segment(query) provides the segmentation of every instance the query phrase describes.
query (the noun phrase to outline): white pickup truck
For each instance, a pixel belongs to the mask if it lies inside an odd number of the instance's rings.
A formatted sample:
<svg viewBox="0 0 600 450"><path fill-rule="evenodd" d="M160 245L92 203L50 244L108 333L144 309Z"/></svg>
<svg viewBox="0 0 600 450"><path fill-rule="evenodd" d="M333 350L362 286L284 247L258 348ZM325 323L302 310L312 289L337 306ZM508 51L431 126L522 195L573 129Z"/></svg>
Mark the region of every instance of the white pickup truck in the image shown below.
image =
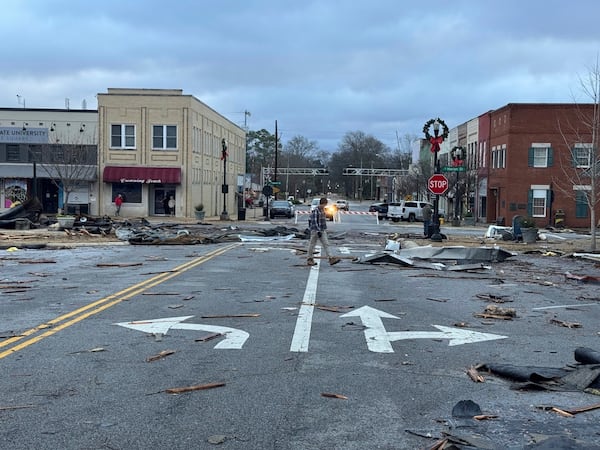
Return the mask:
<svg viewBox="0 0 600 450"><path fill-rule="evenodd" d="M394 202L389 204L388 208L387 217L395 222L402 220L406 220L410 222L421 221L423 220L423 213L422 211L427 202L417 201L402 201L400 202ZM432 205L428 205L433 209Z"/></svg>

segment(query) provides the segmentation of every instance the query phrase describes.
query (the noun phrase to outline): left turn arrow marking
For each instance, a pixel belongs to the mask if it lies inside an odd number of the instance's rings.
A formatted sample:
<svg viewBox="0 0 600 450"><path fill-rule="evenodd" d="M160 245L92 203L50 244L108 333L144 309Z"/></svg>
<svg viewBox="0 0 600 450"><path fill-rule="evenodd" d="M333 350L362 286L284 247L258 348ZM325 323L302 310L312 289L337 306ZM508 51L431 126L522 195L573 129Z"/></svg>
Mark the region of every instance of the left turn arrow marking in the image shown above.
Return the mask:
<svg viewBox="0 0 600 450"><path fill-rule="evenodd" d="M181 316L183 317L162 318L156 319L117 323L116 325L150 334L167 334L169 329L174 329L204 331L223 334L225 339L215 345L214 349L241 349L249 336L249 333L238 329L227 327L193 323L181 323L184 321L192 318L195 316Z"/></svg>

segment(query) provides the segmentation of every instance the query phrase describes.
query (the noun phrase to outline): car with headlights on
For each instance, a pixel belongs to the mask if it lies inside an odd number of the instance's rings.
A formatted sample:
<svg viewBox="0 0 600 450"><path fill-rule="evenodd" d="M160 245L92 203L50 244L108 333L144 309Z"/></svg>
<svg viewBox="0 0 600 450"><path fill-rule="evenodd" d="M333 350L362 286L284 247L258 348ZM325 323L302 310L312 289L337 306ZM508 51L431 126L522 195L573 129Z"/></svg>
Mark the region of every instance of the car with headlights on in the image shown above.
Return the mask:
<svg viewBox="0 0 600 450"><path fill-rule="evenodd" d="M327 219L333 221L335 216L337 213L337 209L335 203L332 202L331 199L326 199L328 200L327 204L324 209L325 214ZM311 201L310 210L311 211L312 211L319 206L320 200L320 198L315 198Z"/></svg>
<svg viewBox="0 0 600 450"><path fill-rule="evenodd" d="M269 217L272 219L279 216L284 216L288 218L293 218L295 214L295 209L294 205L290 202L286 200L273 200L270 204L269 213Z"/></svg>

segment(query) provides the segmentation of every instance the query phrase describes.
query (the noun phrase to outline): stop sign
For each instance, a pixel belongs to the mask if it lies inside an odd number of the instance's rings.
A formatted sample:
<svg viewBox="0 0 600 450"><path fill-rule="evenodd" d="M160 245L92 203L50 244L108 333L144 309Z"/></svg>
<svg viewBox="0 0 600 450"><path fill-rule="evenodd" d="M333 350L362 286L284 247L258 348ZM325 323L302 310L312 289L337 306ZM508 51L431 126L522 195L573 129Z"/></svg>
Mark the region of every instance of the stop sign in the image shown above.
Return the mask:
<svg viewBox="0 0 600 450"><path fill-rule="evenodd" d="M448 179L442 174L434 174L429 178L428 183L428 188L433 194L440 195L444 194L448 189Z"/></svg>

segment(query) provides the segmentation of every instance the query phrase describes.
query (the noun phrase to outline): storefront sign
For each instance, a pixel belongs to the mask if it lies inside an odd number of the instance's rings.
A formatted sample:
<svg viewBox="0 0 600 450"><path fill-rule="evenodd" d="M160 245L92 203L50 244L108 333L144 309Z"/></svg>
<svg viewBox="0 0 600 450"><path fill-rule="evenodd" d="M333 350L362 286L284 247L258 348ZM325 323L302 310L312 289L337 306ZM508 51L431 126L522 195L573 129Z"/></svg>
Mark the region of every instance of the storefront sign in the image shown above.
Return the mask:
<svg viewBox="0 0 600 450"><path fill-rule="evenodd" d="M163 183L161 179L131 179L121 178L120 181L122 183L132 183L151 184L161 184Z"/></svg>
<svg viewBox="0 0 600 450"><path fill-rule="evenodd" d="M18 143L41 144L47 144L49 141L48 132L48 128L10 127L0 127L0 143Z"/></svg>

